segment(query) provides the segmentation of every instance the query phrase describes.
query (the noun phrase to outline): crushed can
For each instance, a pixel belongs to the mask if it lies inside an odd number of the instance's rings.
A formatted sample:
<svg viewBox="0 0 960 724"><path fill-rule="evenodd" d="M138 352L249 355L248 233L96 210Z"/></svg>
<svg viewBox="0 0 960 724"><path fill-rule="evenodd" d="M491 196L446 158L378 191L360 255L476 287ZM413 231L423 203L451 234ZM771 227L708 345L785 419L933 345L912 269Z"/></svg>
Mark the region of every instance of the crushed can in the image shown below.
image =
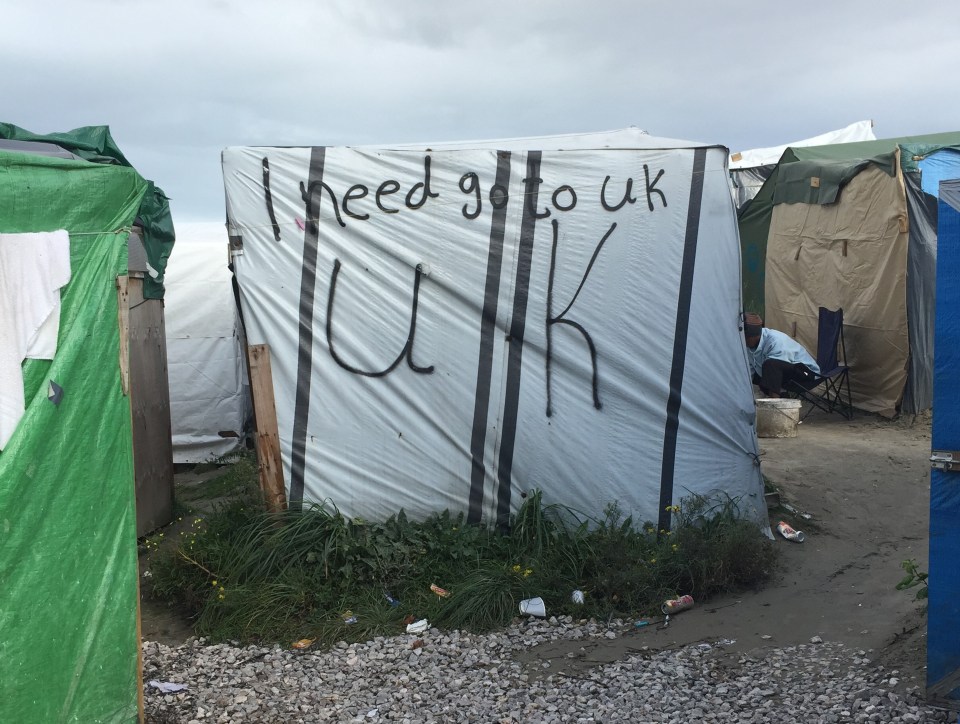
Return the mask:
<svg viewBox="0 0 960 724"><path fill-rule="evenodd" d="M440 587L435 584L431 584L430 590L438 596L442 598L446 598L450 596L450 592Z"/></svg>
<svg viewBox="0 0 960 724"><path fill-rule="evenodd" d="M777 529L785 539L795 542L802 543L805 539L805 535L802 531L798 531L792 528L789 524L784 521L780 521L777 525Z"/></svg>
<svg viewBox="0 0 960 724"><path fill-rule="evenodd" d="M694 598L690 595L684 595L674 599L666 600L661 606L662 613L666 615L672 614L692 608L694 605Z"/></svg>

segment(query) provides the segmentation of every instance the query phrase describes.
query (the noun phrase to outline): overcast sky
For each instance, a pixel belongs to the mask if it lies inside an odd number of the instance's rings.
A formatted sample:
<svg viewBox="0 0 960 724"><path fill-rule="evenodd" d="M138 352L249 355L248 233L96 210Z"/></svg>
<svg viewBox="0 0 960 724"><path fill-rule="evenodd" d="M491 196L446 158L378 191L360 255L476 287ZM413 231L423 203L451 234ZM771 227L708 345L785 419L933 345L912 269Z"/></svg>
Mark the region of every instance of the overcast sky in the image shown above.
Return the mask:
<svg viewBox="0 0 960 724"><path fill-rule="evenodd" d="M43 134L88 125L108 125L129 161L168 193L175 220L222 221L224 213L220 150L231 145L346 145L509 137L616 129L634 125L657 135L723 144L735 151L790 142L872 118L878 138L960 130L960 97L953 88L960 63L960 3L892 0L805 2L682 0L661 3L548 0L431 1L215 0L47 0L43 2L0 0L3 41L0 45L0 119Z"/></svg>

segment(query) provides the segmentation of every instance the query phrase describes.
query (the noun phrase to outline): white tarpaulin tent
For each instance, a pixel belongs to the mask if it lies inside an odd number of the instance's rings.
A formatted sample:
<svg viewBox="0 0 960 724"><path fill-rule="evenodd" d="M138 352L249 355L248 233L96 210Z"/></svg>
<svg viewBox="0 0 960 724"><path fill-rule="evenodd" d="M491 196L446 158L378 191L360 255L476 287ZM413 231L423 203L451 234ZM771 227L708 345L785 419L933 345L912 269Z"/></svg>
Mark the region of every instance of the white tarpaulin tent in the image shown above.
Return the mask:
<svg viewBox="0 0 960 724"><path fill-rule="evenodd" d="M735 204L739 208L756 195L788 147L806 147L875 140L872 120L864 120L849 125L843 128L791 143L733 153L729 161L732 191Z"/></svg>
<svg viewBox="0 0 960 724"><path fill-rule="evenodd" d="M401 509L418 518L440 510L467 511L469 520L506 523L528 490L542 489L545 499L596 515L611 501L641 519L670 523L666 507L693 493L738 498L743 513L761 519L764 507L754 427L755 410L740 327L739 247L736 221L728 190L726 148L660 138L629 129L598 134L384 148L227 148L223 154L228 220L249 343L269 343L285 479L290 502L331 500L346 514L380 519Z"/></svg>
<svg viewBox="0 0 960 724"><path fill-rule="evenodd" d="M241 446L250 407L241 329L232 286L233 275L228 268L228 237L224 223L177 223L177 243L168 263L166 275L165 314L174 463L203 463L234 452Z"/></svg>

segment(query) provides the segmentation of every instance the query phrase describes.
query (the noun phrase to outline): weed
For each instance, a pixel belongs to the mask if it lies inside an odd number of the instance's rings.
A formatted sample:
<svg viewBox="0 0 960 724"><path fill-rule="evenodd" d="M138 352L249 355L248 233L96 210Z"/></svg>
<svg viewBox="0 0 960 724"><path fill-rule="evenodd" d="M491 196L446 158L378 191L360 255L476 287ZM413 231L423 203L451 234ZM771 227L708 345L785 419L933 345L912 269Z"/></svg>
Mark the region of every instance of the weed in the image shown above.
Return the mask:
<svg viewBox="0 0 960 724"><path fill-rule="evenodd" d="M322 644L401 632L406 617L425 618L440 626L482 631L504 626L518 613L518 601L535 595L544 598L551 615L571 614L579 618L651 614L665 598L688 592L700 600L722 591L758 585L772 574L775 551L754 524L740 519L735 501L690 498L672 509L676 523L671 531L659 531L650 523L639 525L611 504L601 520L592 520L562 506L544 505L541 491L530 491L505 532L466 523L462 514L439 513L423 521L410 521L402 511L380 524L344 516L331 501L276 515L264 514L254 485L238 484L239 499L218 505L212 514L194 519L176 545L147 548L154 597L182 606L193 619L197 633L218 640L289 642L301 638L316 638ZM575 604L569 597L575 588L586 592L585 604ZM255 481L255 467L237 472L238 480ZM449 590L448 597L436 594L430 584Z"/></svg>
<svg viewBox="0 0 960 724"><path fill-rule="evenodd" d="M914 596L915 600L925 600L928 596L928 573L920 570L917 563L914 559L907 559L901 562L901 566L905 572L905 576L896 586L896 590L908 590L913 588L917 588Z"/></svg>
<svg viewBox="0 0 960 724"><path fill-rule="evenodd" d="M188 507L206 501L228 499L241 497L246 498L256 497L258 490L258 466L255 454L241 451L225 470L223 474L202 482L179 486L177 492L177 501L179 505ZM215 462L199 464L194 469L195 473L215 471L227 462L221 460Z"/></svg>

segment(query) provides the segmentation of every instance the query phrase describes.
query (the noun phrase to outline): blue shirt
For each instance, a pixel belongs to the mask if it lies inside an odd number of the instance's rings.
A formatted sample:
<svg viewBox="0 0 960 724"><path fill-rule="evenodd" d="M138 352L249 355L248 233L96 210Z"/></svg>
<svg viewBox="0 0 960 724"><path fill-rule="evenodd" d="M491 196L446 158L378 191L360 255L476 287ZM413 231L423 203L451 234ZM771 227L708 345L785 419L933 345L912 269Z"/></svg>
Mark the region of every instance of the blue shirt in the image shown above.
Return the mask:
<svg viewBox="0 0 960 724"><path fill-rule="evenodd" d="M764 362L769 359L781 360L793 364L803 364L815 373L820 374L820 368L804 347L789 336L781 332L763 327L761 337L756 349L747 348L750 358L751 368L755 374L762 375L762 367Z"/></svg>

